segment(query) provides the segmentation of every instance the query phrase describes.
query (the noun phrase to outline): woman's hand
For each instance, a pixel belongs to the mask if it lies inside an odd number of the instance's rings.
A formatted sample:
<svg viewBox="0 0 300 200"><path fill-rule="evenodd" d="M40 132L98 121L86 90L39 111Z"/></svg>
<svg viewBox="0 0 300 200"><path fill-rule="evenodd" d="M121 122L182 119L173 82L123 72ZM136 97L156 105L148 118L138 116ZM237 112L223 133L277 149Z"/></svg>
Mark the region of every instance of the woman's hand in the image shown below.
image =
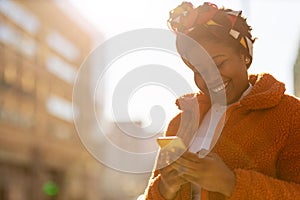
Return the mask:
<svg viewBox="0 0 300 200"><path fill-rule="evenodd" d="M170 166L178 172L179 172L179 176L187 181L195 184L202 188L203 188L209 191L218 192L223 194L229 197L234 189L235 183L235 175L226 165L217 154L213 153L208 154L205 158L199 158L197 154L186 151L186 152Z"/></svg>
<svg viewBox="0 0 300 200"><path fill-rule="evenodd" d="M162 196L166 199L174 199L181 186L182 185L188 182L188 181L178 175L180 175L179 171L174 168L176 168L174 160L178 159L178 155L175 154L168 151L161 150L158 160L157 166L159 170L161 177L161 179L159 183L159 189Z"/></svg>
<svg viewBox="0 0 300 200"><path fill-rule="evenodd" d="M177 193L182 185L188 182L188 181L178 175L180 175L180 172L174 169L174 167L172 167L173 164L170 165L160 170L161 177L161 181L159 183L159 189L162 196L166 199L173 199L176 197Z"/></svg>

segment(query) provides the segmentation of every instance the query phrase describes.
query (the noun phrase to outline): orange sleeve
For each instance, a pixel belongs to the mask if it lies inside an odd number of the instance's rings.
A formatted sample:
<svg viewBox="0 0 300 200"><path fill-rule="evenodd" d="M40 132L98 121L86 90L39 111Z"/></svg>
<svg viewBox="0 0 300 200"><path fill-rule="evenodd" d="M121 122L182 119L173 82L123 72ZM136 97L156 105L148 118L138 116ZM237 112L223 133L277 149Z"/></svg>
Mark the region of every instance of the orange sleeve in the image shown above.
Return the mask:
<svg viewBox="0 0 300 200"><path fill-rule="evenodd" d="M182 112L181 112L175 116L170 122L166 131L165 135L168 136L173 136L177 134L180 124L182 115Z"/></svg>
<svg viewBox="0 0 300 200"><path fill-rule="evenodd" d="M227 199L233 200L237 200L244 199L242 200L262 199L277 200L281 199L288 200L300 200L300 111L297 111L293 117L293 121L291 123L290 131L288 136L286 140L285 146L281 152L278 156L277 165L277 179L273 178L257 172L249 170L237 169L235 170L236 178L236 185L233 192L231 197Z"/></svg>

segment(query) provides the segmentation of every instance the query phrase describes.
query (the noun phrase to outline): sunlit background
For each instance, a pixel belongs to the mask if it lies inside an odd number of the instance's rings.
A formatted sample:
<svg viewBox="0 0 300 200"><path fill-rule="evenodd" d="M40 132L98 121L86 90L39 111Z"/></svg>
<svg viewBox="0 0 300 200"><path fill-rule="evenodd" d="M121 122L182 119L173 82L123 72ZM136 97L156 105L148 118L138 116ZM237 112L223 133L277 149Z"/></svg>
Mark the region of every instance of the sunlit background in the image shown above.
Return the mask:
<svg viewBox="0 0 300 200"><path fill-rule="evenodd" d="M76 200L82 199L97 200L121 199L126 200L136 199L145 189L150 173L130 174L111 169L95 159L82 144L74 127L72 107L72 93L77 71L93 49L117 35L131 30L143 28L156 28L167 29L168 12L182 2L177 0L130 0L126 1L116 0L59 0L55 1L11 0L0 0L0 133L0 200L20 200L43 199L59 200L63 199ZM254 45L254 60L249 73L268 72L286 84L287 94L300 96L300 64L299 60L300 34L300 2L296 0L253 0L249 1L239 0L217 0L212 3L237 10L242 10L253 30L253 35L258 38ZM111 110L112 96L117 83L134 66L157 63L173 68L189 82L194 91L198 89L193 85L192 74L176 56L141 51L118 60L106 75L97 92L96 102L93 102L94 91L90 90L96 82L93 71L86 75L82 89L82 101L86 104L95 104L96 114L110 132L106 133L118 143L132 147L132 143L123 140L117 137L120 133ZM179 111L174 103L177 96L166 88L158 85L139 88L128 103L129 118L123 118L118 122L127 125L133 121L138 124L150 124L149 111L155 105L161 106L166 114L166 122ZM95 146L110 159L118 159L118 155L113 155L107 150L105 142L97 136L89 118L80 115L80 120L86 124L85 134L95 142ZM199 5L204 2L192 0L193 5ZM134 150L143 149L146 147L138 146ZM149 146L156 148L155 144L149 142ZM153 163L141 163L149 166Z"/></svg>
<svg viewBox="0 0 300 200"><path fill-rule="evenodd" d="M254 73L269 72L278 79L286 84L287 93L294 94L294 67L300 42L300 29L300 16L298 8L300 4L297 0L279 1L281 0L267 0L263 1L255 0L248 1L236 0L217 0L212 2L216 4L220 7L222 6L236 10L242 10L247 19L249 24L253 27L253 36L258 38L254 45L254 60L249 72ZM80 0L69 0L82 14L89 21L103 34L105 40L109 39L116 35L135 29L144 28L158 28L167 29L166 21L168 17L170 9L174 8L182 2L178 0L167 0L163 1L155 0L137 0L121 1L117 0L105 1L99 1L87 0L83 2ZM172 117L176 111L176 107L170 107L170 103L174 103L174 96L168 95L167 91L161 97L161 93L157 93L160 97L161 105L168 110L168 118ZM108 93L104 98L104 102L110 102L111 98L111 93L114 89L115 83L122 77L116 73L110 77L107 83ZM151 107L151 102L143 101L143 108L138 109L131 115L146 119L144 114L147 108ZM129 63L137 63L142 59L145 64L150 56L145 54L139 61L133 60L127 63L123 62L123 66ZM112 117L109 108L105 106L104 110L106 117ZM186 69L181 69L181 73L187 73L186 77L189 81L191 76ZM191 1L195 6L203 3L203 1L196 1ZM168 66L174 66L174 62L167 60ZM119 70L124 70L124 75L126 72L126 67L120 67ZM176 66L183 64L178 61ZM144 88L144 92L147 93L147 88ZM155 95L155 91L151 94ZM135 101L135 105L139 105Z"/></svg>

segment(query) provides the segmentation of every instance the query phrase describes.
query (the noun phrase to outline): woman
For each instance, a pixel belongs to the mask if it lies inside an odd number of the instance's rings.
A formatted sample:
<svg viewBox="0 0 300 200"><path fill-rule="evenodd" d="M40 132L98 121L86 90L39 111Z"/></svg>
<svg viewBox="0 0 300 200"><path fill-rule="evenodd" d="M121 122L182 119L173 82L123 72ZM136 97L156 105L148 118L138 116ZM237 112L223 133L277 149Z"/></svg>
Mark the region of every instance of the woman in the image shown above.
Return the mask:
<svg viewBox="0 0 300 200"><path fill-rule="evenodd" d="M248 76L247 70L252 63L252 45L254 41L251 34L251 30L241 13L227 9L219 9L214 4L206 3L196 8L190 3L185 2L170 12L169 26L177 35L177 48L185 63L194 73L194 80L201 92L195 94L185 95L176 101L181 111L169 124L166 135L176 135L182 138L190 148L181 155L175 153L179 158L165 166L166 158L166 152L162 151L158 157L156 167L145 193L145 199L202 199L235 199L239 200L252 199L300 199L300 100L285 94L285 85L268 74L252 75ZM187 47L187 43L182 34L191 38L203 47L213 60L218 69L222 81L222 85L210 74L211 66L201 67L196 65L192 58L197 58L199 52L198 48ZM197 154L199 143L194 138L208 130L208 124L212 124L215 136L209 150L204 157ZM219 102L211 98L223 92L226 95L226 112L219 115L215 115L218 111L214 108ZM224 121L224 125L220 129L219 123Z"/></svg>

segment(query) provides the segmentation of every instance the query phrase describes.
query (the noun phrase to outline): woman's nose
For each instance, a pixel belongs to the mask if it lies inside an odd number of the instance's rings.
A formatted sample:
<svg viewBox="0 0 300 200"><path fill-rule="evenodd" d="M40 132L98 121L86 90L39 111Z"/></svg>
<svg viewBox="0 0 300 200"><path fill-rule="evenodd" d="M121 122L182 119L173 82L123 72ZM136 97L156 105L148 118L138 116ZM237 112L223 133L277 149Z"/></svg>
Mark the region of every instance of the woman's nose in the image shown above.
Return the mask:
<svg viewBox="0 0 300 200"><path fill-rule="evenodd" d="M221 75L219 71L215 66L215 68L212 66L208 66L210 67L205 67L204 69L204 66L202 70L200 67L199 72L206 83L208 87L214 85L220 84L222 83L222 79Z"/></svg>

